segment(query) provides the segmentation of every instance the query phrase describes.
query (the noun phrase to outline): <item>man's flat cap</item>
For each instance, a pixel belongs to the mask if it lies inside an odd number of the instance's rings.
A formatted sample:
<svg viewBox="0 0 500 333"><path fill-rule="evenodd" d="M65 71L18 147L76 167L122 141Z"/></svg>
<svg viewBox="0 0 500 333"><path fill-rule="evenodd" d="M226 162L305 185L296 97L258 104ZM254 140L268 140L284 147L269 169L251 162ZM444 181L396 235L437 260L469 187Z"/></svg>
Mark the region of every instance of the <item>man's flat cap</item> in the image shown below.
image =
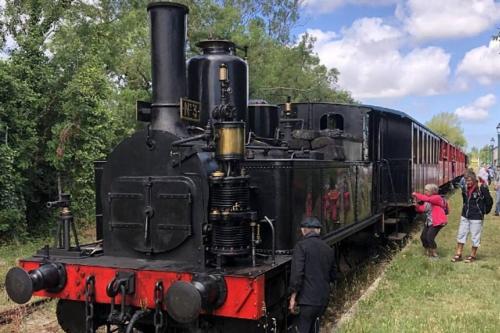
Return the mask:
<svg viewBox="0 0 500 333"><path fill-rule="evenodd" d="M320 221L315 217L307 217L303 219L300 226L304 228L320 228L322 227Z"/></svg>

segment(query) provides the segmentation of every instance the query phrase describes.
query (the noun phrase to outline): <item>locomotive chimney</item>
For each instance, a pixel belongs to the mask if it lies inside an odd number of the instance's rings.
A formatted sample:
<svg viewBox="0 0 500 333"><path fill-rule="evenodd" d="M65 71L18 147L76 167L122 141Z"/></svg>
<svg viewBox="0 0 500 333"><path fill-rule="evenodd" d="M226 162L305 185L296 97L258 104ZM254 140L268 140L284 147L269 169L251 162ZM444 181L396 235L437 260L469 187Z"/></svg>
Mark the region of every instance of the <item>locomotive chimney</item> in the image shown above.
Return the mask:
<svg viewBox="0 0 500 333"><path fill-rule="evenodd" d="M180 98L186 96L186 72L185 57L186 31L188 8L180 4L168 2L155 2L149 4L147 8L150 16L151 32L151 52L152 86L151 125L154 130L168 131L178 135L183 134L184 127L179 117L179 106Z"/></svg>

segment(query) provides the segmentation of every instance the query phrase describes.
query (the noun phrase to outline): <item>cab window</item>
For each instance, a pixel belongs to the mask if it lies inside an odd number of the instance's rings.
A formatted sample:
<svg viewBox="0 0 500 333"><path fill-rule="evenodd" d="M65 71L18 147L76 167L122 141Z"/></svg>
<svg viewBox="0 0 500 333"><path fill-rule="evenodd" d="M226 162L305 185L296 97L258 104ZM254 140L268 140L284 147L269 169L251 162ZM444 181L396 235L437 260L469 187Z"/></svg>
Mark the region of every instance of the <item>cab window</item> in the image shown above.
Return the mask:
<svg viewBox="0 0 500 333"><path fill-rule="evenodd" d="M345 130L344 129L344 120L342 116L337 114L326 114L321 117L320 122L320 130L331 129Z"/></svg>

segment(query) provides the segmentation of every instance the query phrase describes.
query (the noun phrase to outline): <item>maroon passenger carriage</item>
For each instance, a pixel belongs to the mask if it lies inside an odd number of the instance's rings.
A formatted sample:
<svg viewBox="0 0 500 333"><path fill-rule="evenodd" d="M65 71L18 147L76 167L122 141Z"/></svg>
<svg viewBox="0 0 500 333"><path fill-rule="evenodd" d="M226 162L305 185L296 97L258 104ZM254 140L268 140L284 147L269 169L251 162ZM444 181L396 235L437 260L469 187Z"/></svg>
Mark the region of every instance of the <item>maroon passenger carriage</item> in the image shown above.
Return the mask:
<svg viewBox="0 0 500 333"><path fill-rule="evenodd" d="M287 332L290 325L287 309L287 294L291 252L299 237L299 225L304 216L317 215L323 223L322 236L329 244L343 250L349 247L348 238L362 231L399 239L405 236L398 228L398 222L413 211L411 194L430 182L445 186L458 178L465 169L466 158L464 153L403 112L373 106L324 103L287 103L280 106L248 102L247 62L235 55L235 45L228 41L213 40L197 43L204 53L185 63L186 6L158 1L147 6L151 17L152 49L152 103L138 102L138 120L146 123L145 128L126 138L102 162L96 163L96 232L100 241L82 246L70 240L74 228L69 195L65 194L50 205L60 207L56 245L42 249L7 272L6 287L9 297L16 302L25 303L34 295L59 299L57 307L58 321L65 332L94 332L99 326L116 327L121 331L164 332Z"/></svg>

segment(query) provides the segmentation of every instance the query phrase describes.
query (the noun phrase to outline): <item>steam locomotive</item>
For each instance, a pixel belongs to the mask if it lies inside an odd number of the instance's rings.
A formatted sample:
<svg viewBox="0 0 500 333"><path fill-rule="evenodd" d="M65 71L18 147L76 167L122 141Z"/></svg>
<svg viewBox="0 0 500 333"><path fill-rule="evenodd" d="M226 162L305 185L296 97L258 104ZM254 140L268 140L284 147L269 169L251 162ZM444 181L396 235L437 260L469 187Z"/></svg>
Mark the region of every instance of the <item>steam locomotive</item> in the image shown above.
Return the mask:
<svg viewBox="0 0 500 333"><path fill-rule="evenodd" d="M152 82L152 102L137 102L137 120L145 123L144 129L123 140L106 159L95 163L97 243L80 245L76 236L68 194L49 204L60 208L56 245L42 249L10 270L5 278L8 296L17 303L26 303L33 295L58 298L57 313L59 324L65 332L93 332L103 325L123 331L162 332L286 332L288 327L287 294L291 252L299 236L299 225L304 216L319 216L323 224L322 237L333 246L364 229L396 238L405 236L393 227L400 213L411 208L411 191L422 190L425 183L447 184L465 172L466 158L463 152L403 112L373 106L324 103L285 103L278 106L248 99L248 69L246 61L235 54L235 44L225 40L205 40L197 44L203 53L185 62L187 6L158 1L148 5L151 28Z"/></svg>

